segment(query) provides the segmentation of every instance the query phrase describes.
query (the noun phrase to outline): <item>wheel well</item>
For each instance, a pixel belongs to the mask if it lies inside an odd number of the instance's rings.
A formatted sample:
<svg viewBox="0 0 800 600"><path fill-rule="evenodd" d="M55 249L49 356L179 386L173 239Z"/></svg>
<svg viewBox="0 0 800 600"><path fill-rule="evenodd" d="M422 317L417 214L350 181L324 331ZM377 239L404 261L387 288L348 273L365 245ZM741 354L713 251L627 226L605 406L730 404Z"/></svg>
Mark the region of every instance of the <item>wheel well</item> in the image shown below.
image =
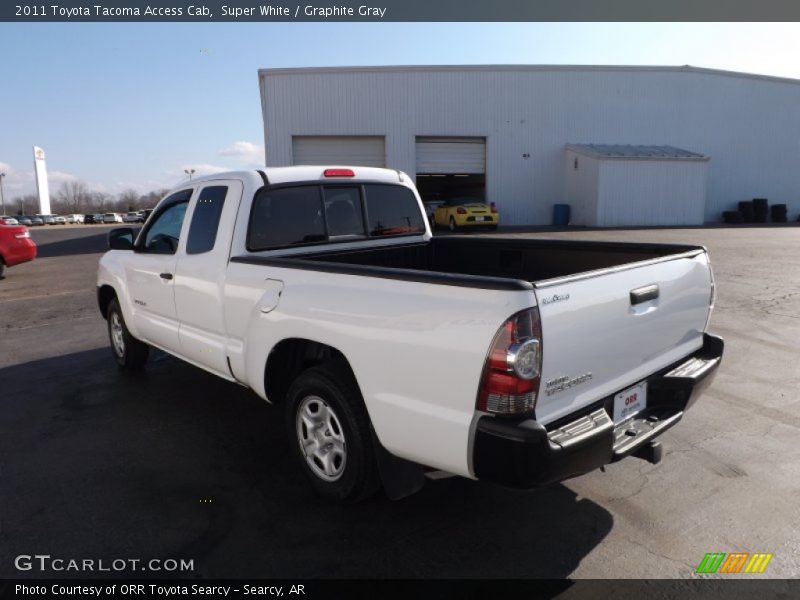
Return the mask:
<svg viewBox="0 0 800 600"><path fill-rule="evenodd" d="M344 355L334 347L311 340L298 338L291 338L280 341L272 350L268 356L264 374L266 395L272 403L279 404L283 402L292 383L302 372L309 368L325 363L333 362L346 369L355 381L355 376L349 363Z"/></svg>
<svg viewBox="0 0 800 600"><path fill-rule="evenodd" d="M116 298L116 294L114 288L109 285L104 285L99 287L97 293L98 305L101 313L104 318L107 318L107 312L110 301Z"/></svg>

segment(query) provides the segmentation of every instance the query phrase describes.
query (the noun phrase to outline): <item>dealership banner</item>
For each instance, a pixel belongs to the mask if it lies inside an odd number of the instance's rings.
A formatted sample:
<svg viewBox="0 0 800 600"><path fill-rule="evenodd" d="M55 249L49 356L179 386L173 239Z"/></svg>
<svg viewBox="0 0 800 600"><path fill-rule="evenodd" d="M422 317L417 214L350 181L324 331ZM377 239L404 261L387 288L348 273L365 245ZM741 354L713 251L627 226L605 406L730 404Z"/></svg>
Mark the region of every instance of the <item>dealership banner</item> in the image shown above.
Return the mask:
<svg viewBox="0 0 800 600"><path fill-rule="evenodd" d="M486 0L476 1L452 0L346 0L306 2L290 1L224 0L60 0L37 3L17 1L0 3L0 21L23 22L150 22L167 21L200 22L259 22L324 21L343 22L403 22L426 21L440 22L589 21L800 21L800 3L795 0L683 0L570 0Z"/></svg>

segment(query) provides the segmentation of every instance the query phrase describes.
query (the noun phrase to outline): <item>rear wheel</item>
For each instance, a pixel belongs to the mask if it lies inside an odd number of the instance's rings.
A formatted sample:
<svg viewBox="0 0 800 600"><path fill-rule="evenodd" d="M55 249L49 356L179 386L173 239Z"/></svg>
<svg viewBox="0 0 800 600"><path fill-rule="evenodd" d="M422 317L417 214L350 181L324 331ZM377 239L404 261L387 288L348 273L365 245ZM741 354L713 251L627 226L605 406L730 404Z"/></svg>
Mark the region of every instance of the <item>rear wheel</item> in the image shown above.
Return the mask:
<svg viewBox="0 0 800 600"><path fill-rule="evenodd" d="M353 503L373 495L380 486L367 412L356 383L347 369L336 365L323 365L306 370L293 383L288 393L286 407L286 423L290 441L295 448L294 453L316 492L327 499L345 503Z"/></svg>
<svg viewBox="0 0 800 600"><path fill-rule="evenodd" d="M117 300L113 299L109 304L107 311L107 324L112 353L118 365L122 368L134 370L142 369L149 355L149 346L133 337L128 330Z"/></svg>
<svg viewBox="0 0 800 600"><path fill-rule="evenodd" d="M5 263L1 256L0 259L0 278L1 280L4 276L5 267Z"/></svg>

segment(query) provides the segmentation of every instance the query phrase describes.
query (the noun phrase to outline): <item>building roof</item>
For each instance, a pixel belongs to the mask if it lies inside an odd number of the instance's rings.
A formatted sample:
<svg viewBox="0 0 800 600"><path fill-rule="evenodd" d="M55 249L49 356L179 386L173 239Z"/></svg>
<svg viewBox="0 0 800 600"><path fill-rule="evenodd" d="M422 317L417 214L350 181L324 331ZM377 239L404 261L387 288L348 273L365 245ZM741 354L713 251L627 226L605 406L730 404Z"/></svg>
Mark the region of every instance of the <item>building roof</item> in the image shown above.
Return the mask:
<svg viewBox="0 0 800 600"><path fill-rule="evenodd" d="M662 160L708 160L708 157L701 154L667 145L638 145L616 144L568 144L567 148L581 154L603 159L639 159Z"/></svg>
<svg viewBox="0 0 800 600"><path fill-rule="evenodd" d="M549 71L592 72L670 72L711 75L727 77L751 79L799 85L800 79L760 74L699 67L689 65L677 66L655 65L532 65L526 64L496 65L487 64L483 65L405 65L371 66L320 67L264 68L259 69L260 76L296 75L336 73L391 72L456 72L460 71L473 72L485 71L494 72L526 72Z"/></svg>

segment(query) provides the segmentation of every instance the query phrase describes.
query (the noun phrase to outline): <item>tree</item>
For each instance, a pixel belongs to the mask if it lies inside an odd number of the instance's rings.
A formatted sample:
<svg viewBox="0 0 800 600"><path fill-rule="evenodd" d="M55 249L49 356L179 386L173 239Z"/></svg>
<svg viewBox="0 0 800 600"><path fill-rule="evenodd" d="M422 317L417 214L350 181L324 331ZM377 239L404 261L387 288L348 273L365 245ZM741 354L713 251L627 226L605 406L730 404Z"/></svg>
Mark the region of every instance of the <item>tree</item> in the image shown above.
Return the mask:
<svg viewBox="0 0 800 600"><path fill-rule="evenodd" d="M102 213L106 212L106 208L112 205L113 200L111 195L107 193L98 191L94 191L91 195L90 205L90 209Z"/></svg>
<svg viewBox="0 0 800 600"><path fill-rule="evenodd" d="M59 191L56 196L53 207L57 213L79 213L88 208L91 198L91 194L89 188L83 181L77 180L71 180L63 183Z"/></svg>
<svg viewBox="0 0 800 600"><path fill-rule="evenodd" d="M38 196L34 194L29 194L17 197L12 200L10 204L7 204L7 209L10 214L15 214L30 215L38 212Z"/></svg>
<svg viewBox="0 0 800 600"><path fill-rule="evenodd" d="M139 199L139 195L134 189L127 189L119 194L117 202L117 207L120 212L129 212L134 211Z"/></svg>

